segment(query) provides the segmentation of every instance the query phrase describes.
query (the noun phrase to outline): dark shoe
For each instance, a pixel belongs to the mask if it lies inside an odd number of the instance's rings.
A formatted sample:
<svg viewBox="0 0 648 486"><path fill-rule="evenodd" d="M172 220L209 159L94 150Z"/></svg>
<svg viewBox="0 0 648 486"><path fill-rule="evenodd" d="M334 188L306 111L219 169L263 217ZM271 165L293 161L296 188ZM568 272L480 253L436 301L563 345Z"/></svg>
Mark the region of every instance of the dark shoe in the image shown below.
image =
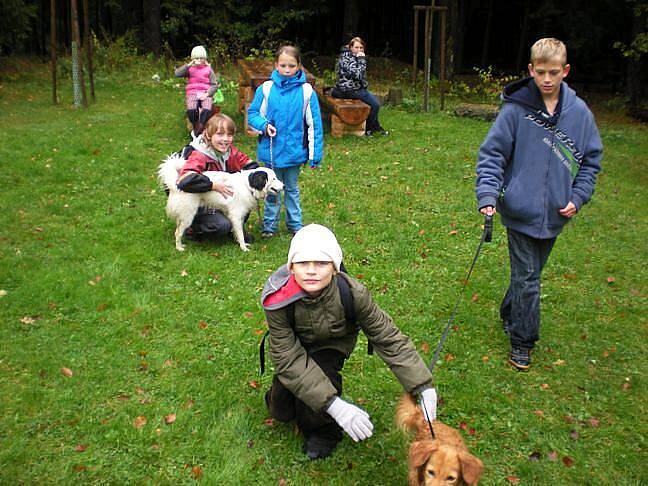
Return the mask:
<svg viewBox="0 0 648 486"><path fill-rule="evenodd" d="M303 449L307 456L312 460L323 459L331 455L335 449L338 442L335 440L314 436L304 438L304 444Z"/></svg>
<svg viewBox="0 0 648 486"><path fill-rule="evenodd" d="M509 363L515 368L520 371L526 371L529 369L531 361L530 358L530 354L531 350L526 348L512 347L509 356Z"/></svg>
<svg viewBox="0 0 648 486"><path fill-rule="evenodd" d="M373 135L373 131L371 130L366 130L365 132L365 136L368 137L372 137Z"/></svg>
<svg viewBox="0 0 648 486"><path fill-rule="evenodd" d="M275 236L275 233L267 231L263 231L261 234L262 238L271 238Z"/></svg>
<svg viewBox="0 0 648 486"><path fill-rule="evenodd" d="M247 244L251 244L255 242L255 240L254 236L246 232L244 232L244 242Z"/></svg>
<svg viewBox="0 0 648 486"><path fill-rule="evenodd" d="M378 133L383 136L387 136L391 133L380 126L378 129L374 131L374 133Z"/></svg>

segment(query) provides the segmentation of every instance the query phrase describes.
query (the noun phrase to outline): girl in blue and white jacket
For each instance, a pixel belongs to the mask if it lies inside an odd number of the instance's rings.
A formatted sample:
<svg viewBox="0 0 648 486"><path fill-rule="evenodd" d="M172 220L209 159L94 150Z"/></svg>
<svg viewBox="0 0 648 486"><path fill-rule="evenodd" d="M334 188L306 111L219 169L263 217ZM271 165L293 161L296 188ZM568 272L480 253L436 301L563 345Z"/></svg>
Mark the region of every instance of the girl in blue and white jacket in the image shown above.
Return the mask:
<svg viewBox="0 0 648 486"><path fill-rule="evenodd" d="M283 46L278 49L275 59L275 66L270 79L257 88L254 98L248 110L248 125L260 132L257 153L257 159L274 170L278 177L284 184L287 229L294 234L303 226L299 190L297 181L301 165L309 162L311 168L319 167L323 153L323 132L318 99L316 94L307 82L305 73L301 68L301 58L298 48L291 46ZM262 237L272 237L278 232L281 205L280 196L269 195L265 201Z"/></svg>

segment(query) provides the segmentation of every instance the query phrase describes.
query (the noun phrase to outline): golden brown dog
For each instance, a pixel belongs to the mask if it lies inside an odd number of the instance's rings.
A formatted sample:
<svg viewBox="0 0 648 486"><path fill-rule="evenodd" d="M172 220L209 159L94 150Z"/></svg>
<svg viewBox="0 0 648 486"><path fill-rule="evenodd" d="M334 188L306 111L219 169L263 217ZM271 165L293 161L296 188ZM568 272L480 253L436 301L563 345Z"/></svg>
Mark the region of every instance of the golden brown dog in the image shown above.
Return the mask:
<svg viewBox="0 0 648 486"><path fill-rule="evenodd" d="M401 399L396 412L396 420L398 427L403 430L416 432L415 440L410 447L408 457L408 481L410 486L429 486L452 485L473 485L477 484L483 472L484 467L481 460L469 453L458 431L436 420L432 422L435 438L432 438L428 425L421 410L414 401L411 395L406 394Z"/></svg>

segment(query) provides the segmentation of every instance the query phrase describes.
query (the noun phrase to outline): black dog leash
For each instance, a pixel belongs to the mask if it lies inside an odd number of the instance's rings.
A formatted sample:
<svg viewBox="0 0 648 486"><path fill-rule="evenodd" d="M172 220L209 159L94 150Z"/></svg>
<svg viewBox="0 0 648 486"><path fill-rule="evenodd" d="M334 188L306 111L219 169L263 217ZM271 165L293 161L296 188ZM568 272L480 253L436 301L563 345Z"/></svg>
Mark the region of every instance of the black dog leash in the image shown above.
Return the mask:
<svg viewBox="0 0 648 486"><path fill-rule="evenodd" d="M492 240L493 220L493 215L486 215L484 222L484 229L478 246L473 259L469 270L461 288L459 296L455 304L454 308L435 351L434 357L430 364L429 369L432 374L438 360L442 348L449 333L450 328L453 322L459 305L463 298L465 288L469 280L479 255L484 242L488 243ZM425 411L426 418L433 439L436 438L426 409ZM423 404L424 408L425 410L425 404Z"/></svg>

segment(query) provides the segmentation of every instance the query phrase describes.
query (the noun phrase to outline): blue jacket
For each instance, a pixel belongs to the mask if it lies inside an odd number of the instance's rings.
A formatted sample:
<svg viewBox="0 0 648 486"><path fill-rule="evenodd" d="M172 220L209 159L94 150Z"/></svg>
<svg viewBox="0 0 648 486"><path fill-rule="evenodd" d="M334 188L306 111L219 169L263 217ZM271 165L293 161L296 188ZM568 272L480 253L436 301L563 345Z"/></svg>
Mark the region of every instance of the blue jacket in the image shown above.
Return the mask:
<svg viewBox="0 0 648 486"><path fill-rule="evenodd" d="M323 131L318 99L314 89L308 104L304 109L304 97L302 85L307 82L305 74L301 69L294 77L286 77L279 74L277 70L273 70L271 77L273 84L268 97L265 117L260 110L264 101L263 86L258 86L253 100L248 110L248 125L263 133L259 138L257 153L258 160L277 168L285 168L302 164L309 160L313 167L321 162L323 154ZM273 140L272 161L270 155L270 137L265 135L268 122L277 128L277 133Z"/></svg>
<svg viewBox="0 0 648 486"><path fill-rule="evenodd" d="M505 226L535 238L543 239L557 236L569 219L557 212L572 201L578 210L591 199L599 170L603 147L593 115L586 105L564 81L561 85L559 103L553 116L549 115L533 78L526 78L506 86L502 94L503 106L479 150L477 166L476 192L479 208L495 205Z"/></svg>

